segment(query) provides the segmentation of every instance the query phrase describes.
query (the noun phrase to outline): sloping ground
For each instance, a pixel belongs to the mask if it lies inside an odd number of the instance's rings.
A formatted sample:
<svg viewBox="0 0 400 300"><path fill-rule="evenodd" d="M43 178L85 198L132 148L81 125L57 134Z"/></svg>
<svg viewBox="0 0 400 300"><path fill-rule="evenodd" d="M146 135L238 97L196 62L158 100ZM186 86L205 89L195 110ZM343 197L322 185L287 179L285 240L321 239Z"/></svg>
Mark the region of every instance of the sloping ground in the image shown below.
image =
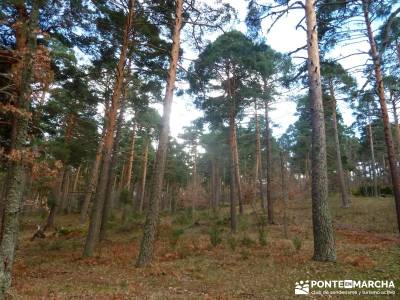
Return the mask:
<svg viewBox="0 0 400 300"><path fill-rule="evenodd" d="M157 258L152 267L140 270L134 267L140 240L142 217L132 217L130 226L120 227L116 217L110 225L109 240L103 242L94 258L81 259L86 228L79 228L74 223L78 216L63 216L59 222L63 227L58 233L42 240L30 241L38 217L24 216L12 287L10 293L14 299L293 299L295 282L301 280L339 280L343 279L364 280L395 280L398 294L400 283L400 250L394 212L393 199L384 198L380 199L353 198L353 208L342 210L337 198L332 198L331 203L336 230L338 263L320 263L312 261L312 236L310 203L298 200L290 202L288 210L289 222L289 239L283 239L283 225L266 226L266 244L260 242L254 215L249 207L241 220L238 234L234 236L229 235L227 213L221 212L217 218L207 211L197 212L194 225L191 217L182 212L173 218L166 216L162 219L157 247ZM278 207L277 215L281 218L282 208ZM329 299L343 299L337 296ZM308 296L311 300L317 296Z"/></svg>

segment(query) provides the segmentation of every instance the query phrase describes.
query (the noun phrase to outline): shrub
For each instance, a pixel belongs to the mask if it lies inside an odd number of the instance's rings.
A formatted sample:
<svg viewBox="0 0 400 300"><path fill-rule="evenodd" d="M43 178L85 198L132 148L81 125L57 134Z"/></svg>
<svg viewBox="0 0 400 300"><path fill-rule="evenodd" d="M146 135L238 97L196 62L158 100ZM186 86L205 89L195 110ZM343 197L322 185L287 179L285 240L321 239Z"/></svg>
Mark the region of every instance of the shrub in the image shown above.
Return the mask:
<svg viewBox="0 0 400 300"><path fill-rule="evenodd" d="M253 240L249 237L248 236L244 236L241 241L242 246L249 247L250 247L255 244L254 240Z"/></svg>
<svg viewBox="0 0 400 300"><path fill-rule="evenodd" d="M174 220L173 223L178 225L185 226L186 226L192 223L192 218L190 210L189 212L182 212L178 214L177 215Z"/></svg>
<svg viewBox="0 0 400 300"><path fill-rule="evenodd" d="M245 260L249 259L250 255L250 251L246 249L244 249L239 253L241 254L241 258L244 260Z"/></svg>
<svg viewBox="0 0 400 300"><path fill-rule="evenodd" d="M235 251L237 246L237 240L235 236L233 235L231 235L229 236L227 241L229 246L232 251Z"/></svg>
<svg viewBox="0 0 400 300"><path fill-rule="evenodd" d="M216 220L215 224L219 226L223 226L228 225L230 221L230 217L229 216L225 216L222 218L218 218L218 220Z"/></svg>
<svg viewBox="0 0 400 300"><path fill-rule="evenodd" d="M222 240L219 229L217 226L213 226L209 231L210 240L213 247L215 247L221 243L222 241Z"/></svg>
<svg viewBox="0 0 400 300"><path fill-rule="evenodd" d="M124 189L120 192L119 199L120 203L126 205L126 204L130 204L130 201L131 199L129 190L125 188L126 189Z"/></svg>
<svg viewBox="0 0 400 300"><path fill-rule="evenodd" d="M294 237L292 240L293 245L296 251L299 251L301 249L302 245L302 240L298 237Z"/></svg>
<svg viewBox="0 0 400 300"><path fill-rule="evenodd" d="M244 216L240 218L238 224L239 222L238 227L240 231L244 231L248 230L249 226L249 222L248 222L247 218L245 218Z"/></svg>
<svg viewBox="0 0 400 300"><path fill-rule="evenodd" d="M258 234L259 244L262 246L266 246L267 244L267 237L265 229L261 227L260 229L259 227Z"/></svg>
<svg viewBox="0 0 400 300"><path fill-rule="evenodd" d="M171 232L169 241L172 248L175 248L178 241L181 236L184 232L184 229L182 228L176 228L178 229L173 229Z"/></svg>
<svg viewBox="0 0 400 300"><path fill-rule="evenodd" d="M59 228L57 228L57 235L61 236L65 236L68 235L74 231L74 229L73 228L61 227Z"/></svg>
<svg viewBox="0 0 400 300"><path fill-rule="evenodd" d="M64 242L61 240L56 239L56 240L53 241L49 244L48 249L50 251L55 251L60 250L65 247L62 246L64 246Z"/></svg>

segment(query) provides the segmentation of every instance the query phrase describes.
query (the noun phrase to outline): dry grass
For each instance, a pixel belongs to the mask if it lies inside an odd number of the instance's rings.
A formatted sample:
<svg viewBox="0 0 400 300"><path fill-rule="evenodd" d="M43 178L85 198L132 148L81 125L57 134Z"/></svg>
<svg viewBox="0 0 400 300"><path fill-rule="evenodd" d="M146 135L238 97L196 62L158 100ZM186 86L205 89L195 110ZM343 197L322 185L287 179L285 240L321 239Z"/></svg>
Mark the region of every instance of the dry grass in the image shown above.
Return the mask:
<svg viewBox="0 0 400 300"><path fill-rule="evenodd" d="M24 217L15 267L13 285L10 294L16 299L293 299L295 281L309 279L388 279L396 281L396 287L400 286L400 251L394 212L393 199L353 198L353 207L345 210L340 208L338 197L334 197L331 204L336 230L338 258L338 263L320 263L312 261L312 236L310 203L291 201L288 209L289 221L289 239L284 239L282 225L267 226L267 244L262 247L258 241L257 226L249 207L240 223L240 231L233 238L229 233L226 215L223 211L218 218L205 211L196 214L197 221L193 226L190 218L181 213L173 218L165 216L162 220L156 254L157 258L151 268L139 269L134 267L140 240L140 222L122 230L115 221L108 240L101 245L94 258L82 259L81 254L87 228L76 228L75 221L78 216L63 217L59 222L72 231L62 235L54 235L43 240L29 241L38 217ZM210 232L221 236L222 242L213 248L210 242ZM299 250L295 249L293 239L300 240L301 246ZM277 215L281 216L281 208L278 203ZM237 247L232 249L232 239ZM183 233L175 229L184 228ZM170 241L175 237L176 245Z"/></svg>

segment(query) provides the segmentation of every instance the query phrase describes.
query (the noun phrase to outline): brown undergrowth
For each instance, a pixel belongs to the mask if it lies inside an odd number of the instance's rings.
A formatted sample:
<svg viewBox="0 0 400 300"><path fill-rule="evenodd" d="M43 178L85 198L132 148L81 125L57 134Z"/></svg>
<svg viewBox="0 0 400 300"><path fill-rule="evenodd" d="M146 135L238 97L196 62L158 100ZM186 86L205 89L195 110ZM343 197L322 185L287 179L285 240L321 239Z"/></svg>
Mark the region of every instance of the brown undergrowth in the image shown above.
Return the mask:
<svg viewBox="0 0 400 300"><path fill-rule="evenodd" d="M332 197L331 204L336 231L338 263L320 263L312 261L312 236L310 203L303 200L291 200L288 207L289 225L289 239L283 237L282 218L278 218L280 225L266 226L265 242L260 242L257 222L250 206L240 219L238 232L234 235L229 233L227 211L222 208L217 216L208 211L197 211L194 217L182 211L173 216L162 216L156 248L156 258L152 266L138 270L134 265L139 246L142 218L134 219L130 227L121 228L116 220L112 221L107 239L98 248L94 257L85 259L81 257L87 227L76 227L77 215L64 216L60 218L58 231L41 240L29 241L39 217L30 215L24 216L14 271L13 286L9 295L14 299L292 299L294 295L294 285L296 281L311 279L377 279L394 280L400 286L400 251L398 235L395 231L395 218L392 199L353 198L353 208L342 210L337 197ZM278 201L277 216L282 217L282 207Z"/></svg>

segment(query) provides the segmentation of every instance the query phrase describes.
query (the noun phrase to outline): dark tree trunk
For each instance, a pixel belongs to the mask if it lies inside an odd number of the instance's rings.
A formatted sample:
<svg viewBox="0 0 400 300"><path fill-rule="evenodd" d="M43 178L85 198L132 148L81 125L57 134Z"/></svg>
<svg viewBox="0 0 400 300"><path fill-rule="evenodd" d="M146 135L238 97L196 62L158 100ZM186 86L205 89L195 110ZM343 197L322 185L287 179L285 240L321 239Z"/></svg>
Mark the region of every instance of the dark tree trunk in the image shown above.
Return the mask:
<svg viewBox="0 0 400 300"><path fill-rule="evenodd" d="M231 153L230 180L230 219L231 217L230 223L232 232L236 232L237 228L237 211L236 207L237 197L239 194L237 191L236 168L235 163L236 165L235 153L236 131L236 127L234 114L234 110L232 107L229 119L229 140Z"/></svg>
<svg viewBox="0 0 400 300"><path fill-rule="evenodd" d="M219 165L217 161L216 163L215 176L215 189L216 187L215 196L215 205L217 210L218 210L220 205L221 199L221 180L220 167L220 163Z"/></svg>
<svg viewBox="0 0 400 300"><path fill-rule="evenodd" d="M372 176L370 176L373 180L373 195L374 197L378 197L378 187L376 170L376 166L375 151L374 146L373 133L371 124L371 120L369 120L368 129L369 140L371 156L371 164L370 171L372 172Z"/></svg>
<svg viewBox="0 0 400 300"><path fill-rule="evenodd" d="M126 173L125 180L124 188L131 192L133 190L132 175L134 158L135 150L135 133L136 123L134 122L132 127L131 136L131 141L129 155L125 172Z"/></svg>
<svg viewBox="0 0 400 300"><path fill-rule="evenodd" d="M77 198L77 191L79 180L81 169L82 166L80 164L74 175L74 179L73 183L70 197L69 204L67 208L68 213L71 213L74 208L76 208Z"/></svg>
<svg viewBox="0 0 400 300"><path fill-rule="evenodd" d="M319 53L316 16L314 4L316 0L306 0L305 5L305 15L307 26L308 73L310 89L310 105L312 124L312 210L313 224L314 246L314 254L313 259L319 261L336 261L336 255L334 233L328 206L328 183L326 153L326 141L324 115L322 96Z"/></svg>
<svg viewBox="0 0 400 300"><path fill-rule="evenodd" d="M95 194L99 178L100 168L102 163L102 159L103 151L105 140L107 124L107 120L105 118L102 128L102 134L98 144L95 159L92 166L89 177L86 191L80 214L80 224L83 224L86 220L91 200L93 195ZM109 109L109 103L108 98L105 102L105 111L107 112ZM107 115L107 113L104 114Z"/></svg>
<svg viewBox="0 0 400 300"><path fill-rule="evenodd" d="M236 128L236 123L234 118L233 120L234 132L234 138L232 141L232 145L234 153L233 152L234 158L234 170L236 185L238 202L239 206L239 212L241 216L244 212L243 205L243 199L241 186L240 171L240 167L238 149L237 137Z"/></svg>
<svg viewBox="0 0 400 300"><path fill-rule="evenodd" d="M280 154L281 164L281 188L283 204L283 223L284 235L285 239L288 239L288 223L287 212L288 192L288 188L289 188L287 172L286 161L286 156L285 154L282 150Z"/></svg>
<svg viewBox="0 0 400 300"><path fill-rule="evenodd" d="M215 172L216 174L215 168L216 170L215 162L216 164L215 159L213 159L210 161L211 165L211 171L210 188L210 192L211 196L210 201L210 207L214 213L216 210L216 205L215 207L216 199L216 176Z"/></svg>
<svg viewBox="0 0 400 300"><path fill-rule="evenodd" d="M146 185L147 172L148 158L148 144L149 142L147 138L146 138L143 155L142 162L142 171L139 197L139 212L141 213L143 210L144 201L145 197Z"/></svg>
<svg viewBox="0 0 400 300"><path fill-rule="evenodd" d="M332 123L334 134L335 143L336 157L336 169L340 187L341 192L342 206L344 208L350 207L350 203L347 191L343 169L340 144L338 129L336 108L336 99L333 84L331 80L329 83L330 96L332 104Z"/></svg>
<svg viewBox="0 0 400 300"><path fill-rule="evenodd" d="M89 175L89 180L87 188L81 210L80 215L80 223L82 224L85 222L87 215L90 203L92 196L95 192L96 189L99 176L99 171L101 164L105 133L105 128L103 128L103 133L98 145L97 148L95 159Z"/></svg>
<svg viewBox="0 0 400 300"><path fill-rule="evenodd" d="M274 215L274 200L272 196L273 173L272 170L272 155L271 138L271 134L269 117L268 110L269 110L267 101L265 103L265 124L266 122L265 131L265 138L266 152L266 156L267 188L267 206L268 220L269 224L275 224Z"/></svg>
<svg viewBox="0 0 400 300"><path fill-rule="evenodd" d="M114 140L113 151L110 166L107 185L105 201L104 203L99 237L100 237L100 240L104 240L106 238L107 224L111 211L114 193L114 180L116 179L117 171L117 164L121 133L124 117L126 102L125 91L120 101L120 110L116 126L116 132Z"/></svg>
<svg viewBox="0 0 400 300"><path fill-rule="evenodd" d="M164 177L167 149L168 145L170 116L174 90L175 86L177 66L179 58L180 42L180 36L183 23L183 0L176 0L175 24L173 29L171 55L170 56L170 64L167 77L167 82L164 103L164 109L158 147L156 155L152 180L150 190L148 210L144 227L144 231L139 254L136 265L138 267L143 267L147 265L151 262L153 256L157 222L159 217L159 207L162 196L162 190L164 183Z"/></svg>
<svg viewBox="0 0 400 300"><path fill-rule="evenodd" d="M259 123L256 102L255 104L255 123L256 146L256 150L255 157L256 155L255 170L255 184L256 188L258 185L259 194L262 212L265 213L265 198L263 185L262 178L264 171L263 173L263 168L261 152L260 128Z"/></svg>
<svg viewBox="0 0 400 300"><path fill-rule="evenodd" d="M395 201L397 217L398 228L400 232L400 179L397 166L397 161L394 148L391 128L385 96L384 86L382 74L380 56L378 52L369 17L369 1L363 0L363 12L371 50L370 53L374 64L375 80L381 108L382 122L383 120L385 138L392 181L393 190Z"/></svg>
<svg viewBox="0 0 400 300"><path fill-rule="evenodd" d="M397 104L398 98L396 94L392 92L391 93L391 100L393 113L393 117L395 125L396 140L397 150L398 157L400 158L400 131L398 118L397 109Z"/></svg>
<svg viewBox="0 0 400 300"><path fill-rule="evenodd" d="M64 177L62 185L62 190L61 194L59 211L56 210L56 213L62 212L60 213L66 213L66 209L68 204L69 197L69 195L70 175L71 171L70 167L66 166L65 169Z"/></svg>
<svg viewBox="0 0 400 300"><path fill-rule="evenodd" d="M211 162L211 172L212 176L211 181L211 193L212 191L211 200L211 207L214 212L216 212L219 206L220 196L220 190L221 182L219 172L219 167L218 162L216 158L214 158Z"/></svg>

